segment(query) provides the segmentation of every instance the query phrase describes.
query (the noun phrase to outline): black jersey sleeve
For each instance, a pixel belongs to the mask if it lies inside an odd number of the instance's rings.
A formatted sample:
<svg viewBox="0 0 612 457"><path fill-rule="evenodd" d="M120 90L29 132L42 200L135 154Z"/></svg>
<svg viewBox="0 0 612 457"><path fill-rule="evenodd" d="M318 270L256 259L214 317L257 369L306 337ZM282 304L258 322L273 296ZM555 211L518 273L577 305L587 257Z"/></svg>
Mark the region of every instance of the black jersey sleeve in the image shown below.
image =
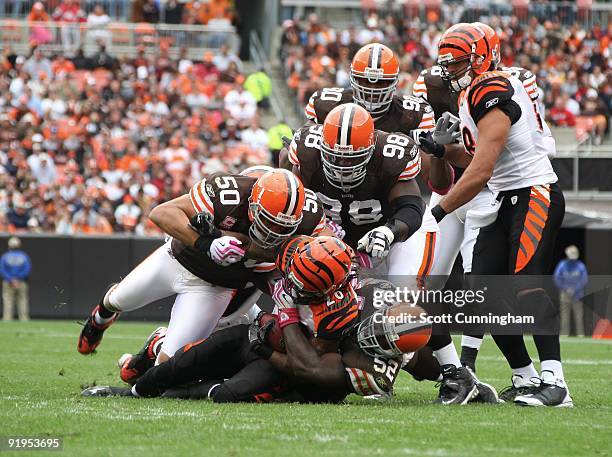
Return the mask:
<svg viewBox="0 0 612 457"><path fill-rule="evenodd" d="M404 181L414 179L420 171L421 163L418 145L410 136L399 133L385 133L377 131L376 148L375 155L381 158L382 163L381 174L382 179L391 186L398 181Z"/></svg>
<svg viewBox="0 0 612 457"><path fill-rule="evenodd" d="M483 75L476 79L470 88L467 97L468 108L473 119L476 124L492 109L498 108L504 112L510 119L513 125L520 118L521 110L518 104L512 100L514 93L514 89L511 82L503 73L491 72Z"/></svg>
<svg viewBox="0 0 612 457"><path fill-rule="evenodd" d="M335 107L345 103L353 102L352 90L339 87L327 87L314 92L305 108L305 115L307 119L318 124L322 124L329 113Z"/></svg>
<svg viewBox="0 0 612 457"><path fill-rule="evenodd" d="M326 220L322 204L320 202L317 196L312 190L305 188L305 199L303 211L303 217L301 222L296 231L296 235L302 235L315 236L321 233L325 227Z"/></svg>
<svg viewBox="0 0 612 457"><path fill-rule="evenodd" d="M312 125L303 127L296 131L289 147L289 160L291 164L299 168L302 181L305 186L309 186L310 178L320 167L320 146L322 138L322 125Z"/></svg>

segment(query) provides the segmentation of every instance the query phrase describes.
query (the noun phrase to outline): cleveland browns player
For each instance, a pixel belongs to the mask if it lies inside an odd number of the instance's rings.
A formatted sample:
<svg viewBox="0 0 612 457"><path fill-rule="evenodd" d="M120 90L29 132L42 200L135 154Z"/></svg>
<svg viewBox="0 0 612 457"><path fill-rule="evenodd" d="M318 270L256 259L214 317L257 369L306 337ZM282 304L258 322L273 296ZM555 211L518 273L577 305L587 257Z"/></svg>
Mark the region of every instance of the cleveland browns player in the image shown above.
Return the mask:
<svg viewBox="0 0 612 457"><path fill-rule="evenodd" d="M442 281L449 276L458 253L461 252L464 274L470 274L472 267L472 253L478 232L478 218L473 216L487 211L495 197L486 186L475 198L439 222L440 236L439 244L440 248L436 255L436 262L432 270L431 276ZM413 94L428 100L432 107L437 121L447 112L457 117L459 109L458 102L459 92L451 89L447 81L443 79L441 66L434 66L422 71L413 88ZM463 169L456 166L456 161L451 168L445 158L451 159L458 154L463 157L463 145L458 149L444 149L421 140L421 149L432 154L429 181L432 194L430 205L435 206L461 175ZM472 23L485 34L491 54L490 71L500 69L518 78L523 84L533 103L533 108L544 124L544 116L538 106L539 91L535 76L531 71L518 67L501 67L501 50L499 37L493 28L480 22ZM484 336L476 331L463 336L462 341L461 362L475 371L476 358ZM553 141L553 147L549 149L554 151L554 140L551 135L546 141Z"/></svg>
<svg viewBox="0 0 612 457"><path fill-rule="evenodd" d="M355 54L350 67L350 88L330 87L318 90L313 93L305 109L305 117L314 124L322 124L330 112L336 107L343 104L353 102L365 108L372 116L376 129L389 133L398 132L417 137L419 132L433 130L434 124L433 112L429 104L413 96L395 94L399 78L399 62L393 51L383 44L373 43L364 46ZM288 161L287 152L284 148L280 155L280 166L291 170L291 165Z"/></svg>
<svg viewBox="0 0 612 457"><path fill-rule="evenodd" d="M374 309L372 297L364 301L356 295L350 282L353 252L346 244L336 238L324 237L295 237L279 249L276 264L286 285L274 288L284 296L276 300L285 303L280 311L279 325L277 319L263 313L251 326L240 325L218 331L206 340L187 345L166 363L152 368L130 388L96 387L84 390L84 396L103 396L118 395L208 398L218 402L257 401L273 399L288 401L317 402L339 402L352 392L361 395L390 395L400 364L407 364L417 377L435 379L440 375L440 366L427 350L412 354L426 343L430 330L427 326L421 329L422 324L382 325L381 319L374 319L372 314L379 312L383 317L413 310L406 305ZM314 372L308 368L300 370L291 354L303 341L318 354ZM285 354L272 349L268 344L273 326L283 326L289 334L274 345L283 344L290 354ZM311 339L296 342L292 333L298 316L302 323L300 333L307 332ZM286 302L301 303L299 312Z"/></svg>
<svg viewBox="0 0 612 457"><path fill-rule="evenodd" d="M443 76L453 90L462 91L459 100L459 114L463 141L466 152L464 159L465 172L461 178L431 211L439 221L471 200L486 186L496 197L496 205L490 207L487 216L479 221L481 225L473 250L472 275L507 275L512 277L517 301L525 309L554 312L554 306L543 285L533 277L550 273L555 238L564 216L564 198L549 158L554 148L548 127L534 107L532 98L522 82L510 73L501 71L489 71L493 57L486 35L475 25L461 24L452 27L444 33L439 44L438 62ZM572 400L564 380L558 335L553 329L548 335L533 335L541 363L540 382L529 385L529 380L537 376L522 336L492 335L513 370L513 391L515 404L530 406L573 406ZM528 386L531 392L524 394L518 388Z"/></svg>
<svg viewBox="0 0 612 457"><path fill-rule="evenodd" d="M289 148L289 159L294 167L294 172L317 194L329 219L339 224L346 233L344 239L351 247L366 252L365 260L384 261L388 276L399 286L414 290L425 285L435 258L437 234L437 227L426 209L415 179L420 170L419 148L413 139L401 133L387 133L375 130L371 116L363 107L350 103L333 108L322 125L307 126L297 131ZM432 338L431 345L445 370L445 379L473 385L473 376L462 367L458 355L448 332L437 332Z"/></svg>
<svg viewBox="0 0 612 457"><path fill-rule="evenodd" d="M270 249L296 234L317 234L324 229L325 217L314 193L305 191L301 181L287 170L273 170L257 178L225 173L216 173L194 185L189 193L154 208L150 216L153 222L172 238L135 268L118 284L111 286L86 322L78 340L78 351L83 354L92 353L100 343L104 332L116 319L120 313L140 308L158 299L177 294L167 332L157 362L161 363L185 344L207 337L211 333L236 293L257 282L258 277L275 269Z"/></svg>

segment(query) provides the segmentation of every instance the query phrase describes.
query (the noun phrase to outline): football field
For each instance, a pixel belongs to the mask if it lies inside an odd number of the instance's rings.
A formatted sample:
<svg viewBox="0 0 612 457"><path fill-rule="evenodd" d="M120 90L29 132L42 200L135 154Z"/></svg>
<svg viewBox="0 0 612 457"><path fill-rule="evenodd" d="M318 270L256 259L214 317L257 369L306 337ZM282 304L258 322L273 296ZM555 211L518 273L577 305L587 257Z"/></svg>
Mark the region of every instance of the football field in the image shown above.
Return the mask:
<svg viewBox="0 0 612 457"><path fill-rule="evenodd" d="M92 456L164 455L171 456L286 456L299 457L399 455L432 456L612 456L612 342L564 338L562 344L566 375L575 404L573 409L529 409L508 405L475 405L444 407L429 404L436 396L435 383L414 381L403 373L397 381L394 399L387 401L364 400L353 396L343 405L309 405L263 404L219 405L204 401L118 398L85 399L79 396L83 385L120 385L116 360L123 352L136 352L155 325L119 322L108 331L97 354L85 357L76 352L76 341L81 326L70 321L35 321L26 323L0 323L0 436L58 437L63 439L63 448L59 455ZM491 340L486 338L477 366L479 376L500 390L509 384L509 370ZM39 455L49 452L22 452L15 455Z"/></svg>

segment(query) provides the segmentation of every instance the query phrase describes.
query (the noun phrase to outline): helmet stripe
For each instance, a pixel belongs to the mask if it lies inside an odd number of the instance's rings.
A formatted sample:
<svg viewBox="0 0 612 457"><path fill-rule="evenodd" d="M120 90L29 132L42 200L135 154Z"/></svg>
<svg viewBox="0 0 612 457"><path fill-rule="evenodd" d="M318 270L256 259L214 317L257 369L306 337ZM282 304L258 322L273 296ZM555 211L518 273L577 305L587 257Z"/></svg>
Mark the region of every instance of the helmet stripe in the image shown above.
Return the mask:
<svg viewBox="0 0 612 457"><path fill-rule="evenodd" d="M343 109L341 117L340 127L339 144L342 146L346 146L350 143L352 126L352 122L354 115L355 111L353 105L348 105Z"/></svg>
<svg viewBox="0 0 612 457"><path fill-rule="evenodd" d="M297 178L290 172L286 170L282 170L286 182L288 193L287 197L288 197L283 210L283 214L287 214L292 215L294 212L298 197L297 182Z"/></svg>
<svg viewBox="0 0 612 457"><path fill-rule="evenodd" d="M376 44L372 46L369 60L369 64L370 68L378 68L382 60L382 46L378 44Z"/></svg>
<svg viewBox="0 0 612 457"><path fill-rule="evenodd" d="M337 257L337 253L336 255L325 246L325 244L321 243L321 248L322 246L323 250L329 254L331 259L339 264L342 270L348 273L349 269L349 266L344 263L339 259ZM335 244L340 248L343 249L343 248L338 241L337 243L334 239Z"/></svg>

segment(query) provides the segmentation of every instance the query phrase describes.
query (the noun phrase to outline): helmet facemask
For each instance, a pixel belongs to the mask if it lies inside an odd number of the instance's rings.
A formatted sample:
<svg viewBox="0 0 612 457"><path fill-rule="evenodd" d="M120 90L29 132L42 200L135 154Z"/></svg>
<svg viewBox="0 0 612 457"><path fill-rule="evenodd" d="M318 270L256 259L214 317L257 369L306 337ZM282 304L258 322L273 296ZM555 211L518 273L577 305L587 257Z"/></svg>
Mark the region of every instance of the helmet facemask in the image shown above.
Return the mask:
<svg viewBox="0 0 612 457"><path fill-rule="evenodd" d="M359 346L365 353L372 357L379 357L396 358L404 354L397 347L395 343L399 338L395 330L395 326L390 322L387 316L388 307L383 307L362 321L358 326L356 335Z"/></svg>
<svg viewBox="0 0 612 457"><path fill-rule="evenodd" d="M367 68L365 72L361 72L351 69L350 76L350 80L353 91L353 95L354 101L363 107L374 117L380 116L388 110L392 102L393 97L398 81L398 74L385 75L382 69L373 69Z"/></svg>
<svg viewBox="0 0 612 457"><path fill-rule="evenodd" d="M342 190L347 191L360 185L365 179L367 172L367 165L372 156L374 149L374 145L354 151L351 145L347 146L341 146L337 145L333 149L323 141L321 144L321 156L324 174L331 185Z"/></svg>
<svg viewBox="0 0 612 457"><path fill-rule="evenodd" d="M262 248L267 249L277 246L294 234L302 220L302 213L299 217L291 216L279 213L275 216L267 210L258 202L249 201L249 215L252 221L249 231L249 235L252 241Z"/></svg>

